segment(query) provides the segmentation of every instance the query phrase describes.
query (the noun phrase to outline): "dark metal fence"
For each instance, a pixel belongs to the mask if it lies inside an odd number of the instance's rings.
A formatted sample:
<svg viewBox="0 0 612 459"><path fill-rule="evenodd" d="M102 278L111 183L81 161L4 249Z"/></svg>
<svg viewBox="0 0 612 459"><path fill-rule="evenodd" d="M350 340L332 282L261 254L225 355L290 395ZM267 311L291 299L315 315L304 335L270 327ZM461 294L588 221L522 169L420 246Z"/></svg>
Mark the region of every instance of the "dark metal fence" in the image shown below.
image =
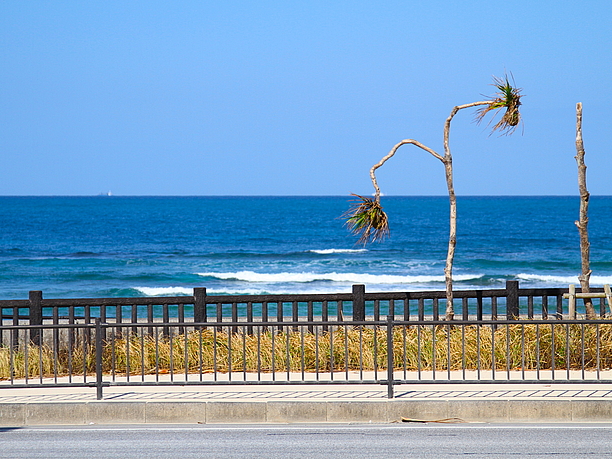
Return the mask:
<svg viewBox="0 0 612 459"><path fill-rule="evenodd" d="M0 313L3 323L35 325L50 324L93 324L98 317L104 323L198 322L248 321L263 322L350 320L380 320L388 315L407 321L437 320L443 317L446 306L445 292L439 291L366 293L364 285L354 285L351 293L339 294L247 295L207 295L206 288L194 288L193 296L165 297L77 299L44 299L41 291L30 291L28 300L0 300ZM518 281L507 281L505 289L463 290L454 292L455 317L462 320L490 320L522 318L533 319L560 319L568 315L568 301L562 297L569 292L569 288L547 288L525 289L519 287ZM606 303L604 298L593 299L600 317L606 316ZM580 300L577 304L579 314L585 314ZM36 342L37 331L32 329L32 339ZM603 289L594 288L590 291L603 293Z"/></svg>
<svg viewBox="0 0 612 459"><path fill-rule="evenodd" d="M93 323L30 325L4 325L1 331L9 338L0 348L0 388L67 386L96 387L98 400L103 397L103 387L114 386L317 384L386 384L389 397L393 397L395 387L406 384L453 383L612 383L612 321L603 319L594 320L540 319L446 321L442 320L398 320L390 315L384 320L212 321L204 322L104 323L97 317Z"/></svg>

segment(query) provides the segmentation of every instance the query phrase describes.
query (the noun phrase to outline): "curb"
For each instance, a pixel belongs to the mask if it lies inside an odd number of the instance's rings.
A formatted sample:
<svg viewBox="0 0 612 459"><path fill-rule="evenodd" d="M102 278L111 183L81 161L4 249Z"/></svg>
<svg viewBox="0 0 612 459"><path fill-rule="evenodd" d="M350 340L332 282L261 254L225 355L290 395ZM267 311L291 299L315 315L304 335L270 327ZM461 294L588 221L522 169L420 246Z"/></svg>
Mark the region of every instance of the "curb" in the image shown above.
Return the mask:
<svg viewBox="0 0 612 459"><path fill-rule="evenodd" d="M0 427L15 427L41 425L136 424L166 424L297 423L380 423L399 422L403 418L428 421L452 418L458 418L466 422L612 422L612 403L608 400L448 400L329 401L114 401L0 403Z"/></svg>

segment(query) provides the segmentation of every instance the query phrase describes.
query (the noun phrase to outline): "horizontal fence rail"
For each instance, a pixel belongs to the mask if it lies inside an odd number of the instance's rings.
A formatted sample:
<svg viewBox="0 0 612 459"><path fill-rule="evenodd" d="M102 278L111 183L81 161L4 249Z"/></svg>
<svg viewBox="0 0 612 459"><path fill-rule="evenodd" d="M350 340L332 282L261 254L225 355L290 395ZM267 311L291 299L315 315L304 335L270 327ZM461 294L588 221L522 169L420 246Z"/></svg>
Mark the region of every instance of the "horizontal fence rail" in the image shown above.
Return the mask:
<svg viewBox="0 0 612 459"><path fill-rule="evenodd" d="M96 388L98 400L102 398L104 386L234 385L382 384L386 386L389 398L394 396L395 387L406 384L455 383L612 383L612 320L525 319L503 320L398 320L390 315L382 320L215 321L203 322L105 323L96 317L93 323L1 326L4 341L0 347L0 388L71 386Z"/></svg>

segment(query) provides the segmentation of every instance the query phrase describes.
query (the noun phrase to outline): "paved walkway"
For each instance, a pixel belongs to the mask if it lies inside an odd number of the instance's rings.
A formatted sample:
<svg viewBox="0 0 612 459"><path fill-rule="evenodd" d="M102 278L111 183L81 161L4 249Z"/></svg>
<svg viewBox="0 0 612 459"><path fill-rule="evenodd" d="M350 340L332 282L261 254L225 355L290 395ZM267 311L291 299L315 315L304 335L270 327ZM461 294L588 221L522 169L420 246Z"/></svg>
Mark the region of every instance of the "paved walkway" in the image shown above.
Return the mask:
<svg viewBox="0 0 612 459"><path fill-rule="evenodd" d="M221 387L201 386L166 386L162 388L153 386L132 387L120 386L104 387L104 401L221 401L254 401L285 400L298 401L387 400L387 386L370 385L364 386L299 386L225 386ZM551 385L529 384L487 384L466 386L445 384L440 386L432 385L401 385L395 387L395 400L564 400L572 399L597 400L608 400L612 403L612 385L588 384L565 384ZM0 388L0 403L12 403L93 401L97 397L95 388L70 387L58 388Z"/></svg>

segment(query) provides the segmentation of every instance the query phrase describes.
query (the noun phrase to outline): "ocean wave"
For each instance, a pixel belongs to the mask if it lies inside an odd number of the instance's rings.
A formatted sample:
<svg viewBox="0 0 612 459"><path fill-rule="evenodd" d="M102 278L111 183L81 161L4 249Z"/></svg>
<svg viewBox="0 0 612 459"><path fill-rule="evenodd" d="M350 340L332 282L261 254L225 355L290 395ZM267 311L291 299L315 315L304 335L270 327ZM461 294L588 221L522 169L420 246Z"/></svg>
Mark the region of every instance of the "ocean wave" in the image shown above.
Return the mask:
<svg viewBox="0 0 612 459"><path fill-rule="evenodd" d="M243 288L233 288L225 286L207 287L207 295L279 295L302 294L318 294L351 293L351 286L325 285L312 285L308 284L297 289L295 285L259 286L253 284ZM143 295L149 297L176 296L189 296L193 294L193 289L184 287L134 287L120 292L113 292L112 296L134 296ZM390 286L386 287L375 288L377 292L395 290Z"/></svg>
<svg viewBox="0 0 612 459"><path fill-rule="evenodd" d="M173 286L175 287L132 287L137 291L147 296L161 296L184 295L193 295L193 289L185 287Z"/></svg>
<svg viewBox="0 0 612 459"><path fill-rule="evenodd" d="M309 272L295 273L284 272L282 273L258 273L251 271L240 271L238 272L228 272L224 273L220 272L197 273L199 276L213 278L221 280L229 280L259 283L307 283L321 281L327 281L345 283L384 284L403 284L444 282L444 276L440 275L423 275L407 276L383 274L379 275L352 273L313 273ZM464 281L478 279L482 277L481 273L473 275L456 275L452 278L456 281Z"/></svg>
<svg viewBox="0 0 612 459"><path fill-rule="evenodd" d="M207 295L269 295L292 294L309 294L332 293L351 293L351 287L324 286L301 288L297 289L291 286L265 287L258 287L253 285L246 288L228 288L223 286L207 288ZM134 287L127 290L129 294L115 295L112 296L134 296L132 292L149 297L172 296L189 296L193 294L193 289L184 287Z"/></svg>
<svg viewBox="0 0 612 459"><path fill-rule="evenodd" d="M244 288L228 288L227 286L207 287L207 295L280 295L303 294L324 294L351 293L351 286L326 285L306 284L300 287L293 285L281 285L271 286L269 285L258 287L255 283ZM193 294L193 288L171 287L135 287L129 290L129 294L115 294L111 296L134 296L143 295L149 297L172 296L189 296ZM372 288L368 291L375 292L399 291L392 285L379 285ZM412 287L410 291L417 291L428 290L425 286L418 286ZM130 292L135 292L135 295Z"/></svg>
<svg viewBox="0 0 612 459"><path fill-rule="evenodd" d="M307 252L311 253L322 254L326 255L327 254L353 253L363 253L369 251L366 249L326 249L316 250L312 249L314 250L308 250Z"/></svg>
<svg viewBox="0 0 612 459"><path fill-rule="evenodd" d="M552 275L545 275L522 273L515 276L520 280L556 284L579 284L578 274L571 276ZM612 284L612 276L590 276L590 284L593 286L597 285Z"/></svg>
<svg viewBox="0 0 612 459"><path fill-rule="evenodd" d="M548 283L563 284L578 283L578 276L565 276L545 275L531 274L525 273L521 273L514 276L519 280L530 281L534 281Z"/></svg>
<svg viewBox="0 0 612 459"><path fill-rule="evenodd" d="M308 287L297 288L294 286L278 286L274 287L268 286L264 288L258 288L255 286L249 286L249 288L227 288L223 287L213 288L207 288L207 295L282 295L305 294L324 294L351 293L351 286L311 286L309 283ZM391 287L385 288L375 288L375 292L394 291L398 290Z"/></svg>

